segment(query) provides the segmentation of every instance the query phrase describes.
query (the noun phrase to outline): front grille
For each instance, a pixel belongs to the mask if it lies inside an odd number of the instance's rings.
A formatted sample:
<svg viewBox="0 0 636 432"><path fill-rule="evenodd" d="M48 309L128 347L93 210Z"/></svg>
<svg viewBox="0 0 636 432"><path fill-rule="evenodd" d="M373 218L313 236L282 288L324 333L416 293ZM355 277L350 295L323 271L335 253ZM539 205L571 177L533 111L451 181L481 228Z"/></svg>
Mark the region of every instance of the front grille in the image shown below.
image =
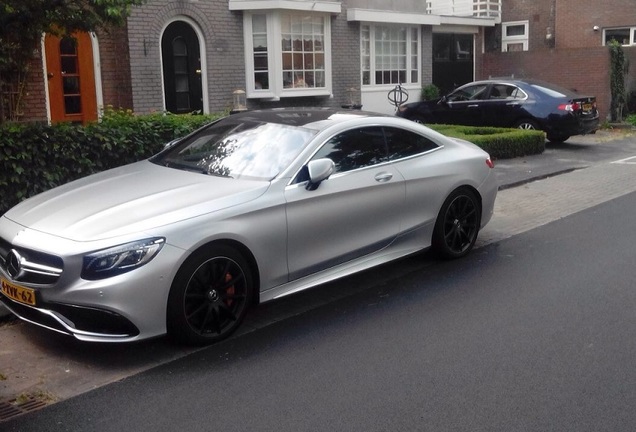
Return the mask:
<svg viewBox="0 0 636 432"><path fill-rule="evenodd" d="M14 280L29 284L42 285L51 285L57 282L61 275L64 267L62 258L57 256L25 248L14 246L4 239L0 239L0 265L5 272L11 276ZM9 271L10 261L12 255L19 258L21 271L17 274L13 274Z"/></svg>
<svg viewBox="0 0 636 432"><path fill-rule="evenodd" d="M125 317L111 311L89 307L56 303L42 303L38 309L9 300L0 293L0 304L4 303L11 311L21 318L31 322L65 334L71 335L76 332L83 332L106 336L129 337L135 336L140 333L137 327ZM66 327L57 319L44 311L53 311L66 322Z"/></svg>

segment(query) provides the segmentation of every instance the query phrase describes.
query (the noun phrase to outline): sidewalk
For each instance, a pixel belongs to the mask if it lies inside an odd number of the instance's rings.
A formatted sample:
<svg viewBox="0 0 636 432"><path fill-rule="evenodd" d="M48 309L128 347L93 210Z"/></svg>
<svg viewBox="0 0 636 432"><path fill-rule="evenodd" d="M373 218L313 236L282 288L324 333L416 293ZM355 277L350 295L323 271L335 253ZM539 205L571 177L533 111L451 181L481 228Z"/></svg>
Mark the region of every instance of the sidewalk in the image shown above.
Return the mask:
<svg viewBox="0 0 636 432"><path fill-rule="evenodd" d="M43 405L68 398L186 355L196 349L176 346L164 339L124 345L80 343L72 339L17 321L5 322L0 317L0 422ZM497 198L494 217L479 235L477 248L505 239L626 194L636 191L636 135L618 137L608 133L595 135L576 139L593 155L599 155L601 159L589 161L579 157L554 157L555 152L499 162L502 187ZM333 301L343 294L329 285L259 306L248 318L240 330L240 335ZM356 275L353 285L359 285L363 289L399 276L386 269L382 272ZM625 155L615 160L602 160L604 143L624 140L618 144L625 148ZM530 183L520 183L524 177ZM507 188L512 183L515 187Z"/></svg>

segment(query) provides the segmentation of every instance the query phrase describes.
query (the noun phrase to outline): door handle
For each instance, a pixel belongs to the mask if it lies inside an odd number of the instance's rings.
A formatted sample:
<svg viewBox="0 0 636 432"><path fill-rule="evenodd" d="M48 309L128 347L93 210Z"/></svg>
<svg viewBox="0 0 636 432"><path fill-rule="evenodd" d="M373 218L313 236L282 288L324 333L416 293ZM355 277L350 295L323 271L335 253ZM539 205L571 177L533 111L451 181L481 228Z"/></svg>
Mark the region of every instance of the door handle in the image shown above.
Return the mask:
<svg viewBox="0 0 636 432"><path fill-rule="evenodd" d="M391 180L393 176L393 174L392 173L382 172L384 173L380 173L375 176L375 180L378 182L386 182Z"/></svg>
<svg viewBox="0 0 636 432"><path fill-rule="evenodd" d="M469 105L466 107L471 108L477 108L480 106L476 104L471 104L473 105Z"/></svg>

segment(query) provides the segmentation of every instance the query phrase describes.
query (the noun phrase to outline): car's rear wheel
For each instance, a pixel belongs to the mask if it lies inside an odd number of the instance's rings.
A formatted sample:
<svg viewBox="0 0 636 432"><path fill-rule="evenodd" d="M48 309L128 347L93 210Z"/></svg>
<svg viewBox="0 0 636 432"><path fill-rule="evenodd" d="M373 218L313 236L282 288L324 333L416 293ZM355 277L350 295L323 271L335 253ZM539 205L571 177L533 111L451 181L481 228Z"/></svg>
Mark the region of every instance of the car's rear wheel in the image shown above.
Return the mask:
<svg viewBox="0 0 636 432"><path fill-rule="evenodd" d="M538 124L533 120L531 119L524 119L515 123L514 127L519 129L530 130L538 130L539 128Z"/></svg>
<svg viewBox="0 0 636 432"><path fill-rule="evenodd" d="M433 249L443 258L450 259L459 258L469 253L473 247L477 238L481 222L481 204L476 194L468 188L460 188L451 193L442 206L435 224L432 241Z"/></svg>
<svg viewBox="0 0 636 432"><path fill-rule="evenodd" d="M555 143L560 143L565 141L571 137L568 135L552 134L548 134L547 137L548 141Z"/></svg>
<svg viewBox="0 0 636 432"><path fill-rule="evenodd" d="M253 282L247 261L234 249L225 245L217 245L196 251L180 268L173 282L169 296L167 314L168 334L180 342L199 345L214 343L228 337L242 322L252 298Z"/></svg>

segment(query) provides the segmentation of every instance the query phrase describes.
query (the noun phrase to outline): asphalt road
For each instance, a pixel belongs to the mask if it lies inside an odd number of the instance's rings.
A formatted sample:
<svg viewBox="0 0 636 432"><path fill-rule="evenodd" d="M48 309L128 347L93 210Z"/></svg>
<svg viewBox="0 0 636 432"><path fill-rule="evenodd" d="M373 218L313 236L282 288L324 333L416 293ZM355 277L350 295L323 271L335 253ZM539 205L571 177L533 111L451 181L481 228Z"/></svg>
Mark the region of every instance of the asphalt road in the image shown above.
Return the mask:
<svg viewBox="0 0 636 432"><path fill-rule="evenodd" d="M636 425L636 370L632 365L636 354L636 302L634 257L636 230L631 229L636 208L635 192L509 239L479 249L465 259L452 262L434 262L427 254L410 258L431 263L418 270L356 294L198 352L181 359L2 424L5 431L123 431L211 431L299 431L332 430L336 431L457 430L486 431L627 431Z"/></svg>

